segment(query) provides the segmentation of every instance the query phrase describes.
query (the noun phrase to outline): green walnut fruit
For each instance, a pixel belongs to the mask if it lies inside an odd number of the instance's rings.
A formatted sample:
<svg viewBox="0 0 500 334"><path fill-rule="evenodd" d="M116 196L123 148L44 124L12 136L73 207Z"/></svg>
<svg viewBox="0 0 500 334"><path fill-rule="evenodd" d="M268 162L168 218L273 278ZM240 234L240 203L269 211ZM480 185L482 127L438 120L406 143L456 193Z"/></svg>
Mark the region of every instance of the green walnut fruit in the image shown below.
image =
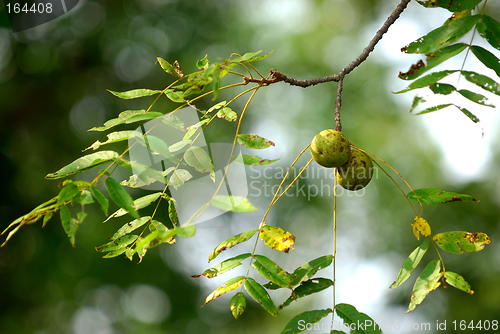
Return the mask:
<svg viewBox="0 0 500 334"><path fill-rule="evenodd" d="M373 174L373 164L371 159L364 153L356 149L351 152L350 160L336 170L336 181L345 189L354 191L362 189L371 181Z"/></svg>
<svg viewBox="0 0 500 334"><path fill-rule="evenodd" d="M350 159L350 144L346 137L339 131L328 129L330 130L323 130L314 137L311 143L310 150L312 156L315 161L322 166L329 168L342 166Z"/></svg>

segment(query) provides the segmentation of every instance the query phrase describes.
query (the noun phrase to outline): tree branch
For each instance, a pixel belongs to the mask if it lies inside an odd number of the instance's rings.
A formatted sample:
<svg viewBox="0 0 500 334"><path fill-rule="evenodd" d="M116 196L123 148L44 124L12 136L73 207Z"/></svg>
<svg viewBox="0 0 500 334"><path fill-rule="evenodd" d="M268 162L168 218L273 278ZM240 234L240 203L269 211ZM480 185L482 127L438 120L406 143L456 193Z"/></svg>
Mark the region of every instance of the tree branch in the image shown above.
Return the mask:
<svg viewBox="0 0 500 334"><path fill-rule="evenodd" d="M402 0L401 2L391 14L360 55L347 66L338 73L328 76L320 78L301 80L287 77L286 75L273 69L270 72L272 79L270 83L281 81L287 82L291 85L303 87L307 87L331 81L339 82L341 80L363 62L365 61L376 45L382 38L392 24L398 19L400 15L405 9L411 0Z"/></svg>

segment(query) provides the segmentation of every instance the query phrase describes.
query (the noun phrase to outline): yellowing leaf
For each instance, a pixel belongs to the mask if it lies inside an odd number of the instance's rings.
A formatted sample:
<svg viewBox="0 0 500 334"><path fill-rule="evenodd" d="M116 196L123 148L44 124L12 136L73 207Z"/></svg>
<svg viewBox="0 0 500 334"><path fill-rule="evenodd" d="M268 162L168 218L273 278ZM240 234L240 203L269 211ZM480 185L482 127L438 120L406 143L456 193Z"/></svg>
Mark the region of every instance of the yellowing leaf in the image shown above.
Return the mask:
<svg viewBox="0 0 500 334"><path fill-rule="evenodd" d="M291 250L293 250L293 247L295 239L293 235L288 232L286 232L282 229L274 226L264 225L260 231L259 236L264 243L269 247L273 249L287 253Z"/></svg>
<svg viewBox="0 0 500 334"><path fill-rule="evenodd" d="M426 220L421 217L417 216L416 218L415 216L415 222L411 224L412 228L413 228L413 232L417 239L419 240L419 232L424 236L428 236L431 234L431 230L430 226Z"/></svg>

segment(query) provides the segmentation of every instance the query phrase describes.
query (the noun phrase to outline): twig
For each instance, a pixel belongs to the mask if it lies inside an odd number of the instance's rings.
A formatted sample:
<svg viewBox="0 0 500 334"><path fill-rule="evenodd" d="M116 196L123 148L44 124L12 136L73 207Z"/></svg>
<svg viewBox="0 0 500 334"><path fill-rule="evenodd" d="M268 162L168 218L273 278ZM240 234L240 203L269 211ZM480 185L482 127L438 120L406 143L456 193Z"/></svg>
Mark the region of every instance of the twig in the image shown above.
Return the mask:
<svg viewBox="0 0 500 334"><path fill-rule="evenodd" d="M312 79L300 80L288 77L284 74L272 69L271 72L272 83L279 81L283 81L295 86L306 87L312 86L321 83L329 82L333 81L337 82L341 80L363 62L365 61L376 45L382 38L389 28L399 17L411 0L402 0L401 2L388 18L367 46L359 56L347 66L338 73L325 77Z"/></svg>
<svg viewBox="0 0 500 334"><path fill-rule="evenodd" d="M343 85L343 78L342 78L338 81L337 92L335 110L335 115L336 131L342 132L342 127L340 118L341 102L341 96Z"/></svg>

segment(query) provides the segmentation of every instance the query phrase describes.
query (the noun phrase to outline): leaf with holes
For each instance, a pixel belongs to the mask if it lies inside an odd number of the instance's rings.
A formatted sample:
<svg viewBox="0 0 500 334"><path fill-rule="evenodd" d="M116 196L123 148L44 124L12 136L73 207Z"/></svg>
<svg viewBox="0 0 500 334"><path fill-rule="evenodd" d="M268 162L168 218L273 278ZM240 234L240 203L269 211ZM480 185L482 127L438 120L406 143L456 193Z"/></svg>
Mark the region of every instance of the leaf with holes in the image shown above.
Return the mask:
<svg viewBox="0 0 500 334"><path fill-rule="evenodd" d="M258 156L252 156L244 154L240 154L236 155L232 155L231 160L251 166L264 166L269 165L275 162L280 160L281 159L276 159L272 160L268 159L264 159Z"/></svg>
<svg viewBox="0 0 500 334"><path fill-rule="evenodd" d="M268 293L263 286L254 280L253 278L247 277L244 283L244 288L254 300L258 303L270 314L275 317L279 315L276 308Z"/></svg>
<svg viewBox="0 0 500 334"><path fill-rule="evenodd" d="M212 252L209 257L209 262L216 258L222 251L226 250L235 246L240 243L247 241L255 235L255 234L258 230L259 229L254 229L239 234L227 239L218 245Z"/></svg>
<svg viewBox="0 0 500 334"><path fill-rule="evenodd" d="M174 170L170 178L169 179L169 186L173 186L176 189L192 178L192 176L187 170L181 169L176 169L178 170Z"/></svg>
<svg viewBox="0 0 500 334"><path fill-rule="evenodd" d="M411 299L408 310L405 312L408 313L415 309L426 297L430 292L438 288L441 284L439 281L444 273L440 272L441 268L441 262L438 260L433 260L428 264L417 279L414 285Z"/></svg>
<svg viewBox="0 0 500 334"><path fill-rule="evenodd" d="M288 253L289 251L294 249L293 247L295 240L294 236L288 232L286 232L282 229L277 227L268 225L264 225L261 230L259 234L260 239L269 247L278 251Z"/></svg>
<svg viewBox="0 0 500 334"><path fill-rule="evenodd" d="M495 106L491 104L487 104L488 99L483 95L469 91L469 90L462 89L457 92L469 100L478 104L489 107L493 107L494 108Z"/></svg>
<svg viewBox="0 0 500 334"><path fill-rule="evenodd" d="M133 201L132 207L138 210L142 209L150 205L156 201L163 194L160 192L156 193L155 193L144 196ZM126 214L128 212L123 208L116 211L105 220L104 222L106 222L112 218L114 218L122 216Z"/></svg>
<svg viewBox="0 0 500 334"><path fill-rule="evenodd" d="M180 77L179 73L175 70L173 66L165 60L159 57L157 57L157 61L160 65L163 70L168 73L176 77Z"/></svg>
<svg viewBox="0 0 500 334"><path fill-rule="evenodd" d="M398 275L396 281L389 288L394 288L400 285L404 282L409 278L412 271L417 267L424 255L428 249L430 243L430 239L426 239L423 243L414 250L405 261Z"/></svg>
<svg viewBox="0 0 500 334"><path fill-rule="evenodd" d="M462 74L466 80L482 88L487 91L488 91L497 95L500 95L500 84L488 77L475 72L467 71L462 71Z"/></svg>
<svg viewBox="0 0 500 334"><path fill-rule="evenodd" d="M246 283L245 276L238 276L226 282L218 288L215 290L209 295L207 297L204 304L205 305L211 301L223 295L236 289L242 285L245 280Z"/></svg>
<svg viewBox="0 0 500 334"><path fill-rule="evenodd" d="M65 205L61 207L60 212L60 217L63 228L67 235L69 239L72 246L75 247L75 238L76 232L79 226L79 221L76 219L72 218L69 210L67 206Z"/></svg>
<svg viewBox="0 0 500 334"><path fill-rule="evenodd" d="M95 150L99 148L100 146L109 144L123 141L128 140L129 136L135 131L129 130L125 131L120 131L109 133L107 136L108 139L104 142L101 142L98 140L89 147L84 150L85 151L91 149Z"/></svg>
<svg viewBox="0 0 500 334"><path fill-rule="evenodd" d="M463 16L456 20L452 19L447 20L441 27L433 30L426 35L409 44L401 49L401 51L411 54L418 53L423 53L425 54L442 48L456 41L462 37L474 27L480 19L480 15L474 15L472 16Z"/></svg>
<svg viewBox="0 0 500 334"><path fill-rule="evenodd" d="M482 250L487 245L491 243L491 239L484 233L472 233L464 231L454 231L448 232L440 233L434 236L433 240L438 246L444 250L452 253L461 254L465 252L476 252Z"/></svg>
<svg viewBox="0 0 500 334"><path fill-rule="evenodd" d="M225 260L220 263L219 264L208 269L199 275L194 275L190 277L197 278L201 276L204 276L208 278L212 278L220 275L241 265L242 261L250 257L251 255L250 253L246 253Z"/></svg>
<svg viewBox="0 0 500 334"><path fill-rule="evenodd" d="M234 122L237 120L238 116L238 114L228 107L224 107L217 113L217 117L224 119L230 122Z"/></svg>
<svg viewBox="0 0 500 334"><path fill-rule="evenodd" d="M134 242L138 237L138 235L125 235L110 242L95 248L96 250L97 251L102 252L106 252L113 251L124 248Z"/></svg>
<svg viewBox="0 0 500 334"><path fill-rule="evenodd" d="M269 280L273 283L278 285L284 287L292 288L291 282L292 278L290 273L287 272L281 268L274 262L268 258L264 256L260 255L254 255L254 262L252 262L252 267L260 273L264 277Z"/></svg>
<svg viewBox="0 0 500 334"><path fill-rule="evenodd" d="M317 323L323 318L332 313L332 310L330 308L322 310L316 310L304 312L296 316L289 321L281 333L282 334L295 334L300 333L307 330L306 324L312 326Z"/></svg>

